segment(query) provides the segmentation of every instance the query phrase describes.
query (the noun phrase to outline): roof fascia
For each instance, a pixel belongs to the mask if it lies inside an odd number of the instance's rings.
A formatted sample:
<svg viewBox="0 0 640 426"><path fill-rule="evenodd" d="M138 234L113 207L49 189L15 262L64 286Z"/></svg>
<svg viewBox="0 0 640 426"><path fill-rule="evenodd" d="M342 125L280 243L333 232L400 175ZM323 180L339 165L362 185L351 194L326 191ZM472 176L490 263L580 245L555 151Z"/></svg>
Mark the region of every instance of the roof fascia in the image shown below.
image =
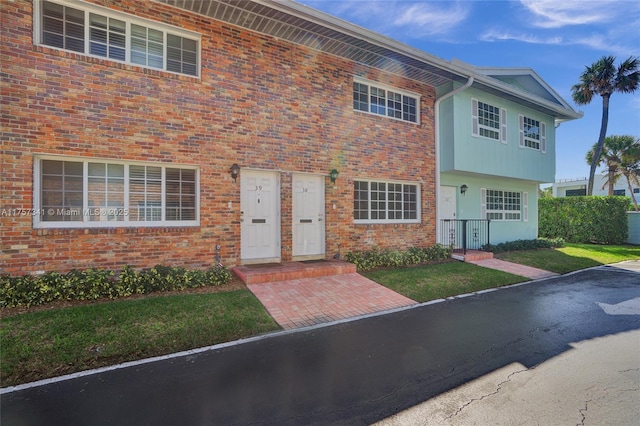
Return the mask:
<svg viewBox="0 0 640 426"><path fill-rule="evenodd" d="M583 117L583 112L577 112L572 108L561 98L562 105L551 102L541 97L519 89L507 83L502 82L496 79L481 74L477 74L476 77L476 81L479 85L483 85L516 97L528 102L535 104L555 112L559 118L565 119L564 121L572 119L577 119Z"/></svg>
<svg viewBox="0 0 640 426"><path fill-rule="evenodd" d="M567 108L571 109L570 105L550 86L531 68L509 68L487 67L476 67L477 71L490 77L494 75L507 76L511 75L520 76L528 76L533 78L538 83L558 101Z"/></svg>
<svg viewBox="0 0 640 426"><path fill-rule="evenodd" d="M454 58L453 62L460 66L473 71L475 75L477 83L522 99L534 104L537 104L558 114L558 117L562 122L581 118L585 113L576 111L554 90L532 69L524 67L516 68L492 67L476 67ZM533 78L558 101L561 105L555 104L543 98L515 87L486 74L488 72L494 72L498 75L527 75Z"/></svg>
<svg viewBox="0 0 640 426"><path fill-rule="evenodd" d="M470 77L469 70L458 66L447 61L386 36L349 22L313 8L304 5L291 0L251 0L253 2L267 6L303 19L306 19L326 27L352 36L363 40L367 42L396 52L426 63L458 76L460 81L464 82Z"/></svg>

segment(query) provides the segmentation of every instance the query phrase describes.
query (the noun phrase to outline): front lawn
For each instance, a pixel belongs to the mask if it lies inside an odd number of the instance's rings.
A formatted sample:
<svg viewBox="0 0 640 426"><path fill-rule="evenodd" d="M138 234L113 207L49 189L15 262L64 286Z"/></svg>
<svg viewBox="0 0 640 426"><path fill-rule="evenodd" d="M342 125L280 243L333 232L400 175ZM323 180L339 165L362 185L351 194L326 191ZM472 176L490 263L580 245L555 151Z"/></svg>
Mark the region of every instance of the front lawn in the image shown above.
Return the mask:
<svg viewBox="0 0 640 426"><path fill-rule="evenodd" d="M543 249L539 250L507 252L496 254L496 258L526 265L562 274L599 265L615 263L629 260L640 259L640 247L627 245L615 245L571 244L567 243L565 247L554 249Z"/></svg>
<svg viewBox="0 0 640 426"><path fill-rule="evenodd" d="M28 382L94 368L217 344L280 329L252 293L245 289L225 292L163 296L131 300L125 300L25 313L4 318L0 322L0 340L2 344L0 371L0 383L2 387Z"/></svg>
<svg viewBox="0 0 640 426"><path fill-rule="evenodd" d="M469 263L455 262L442 263L413 267L382 269L365 272L360 274L418 302L423 302L486 289L504 286L529 280L528 278L478 266Z"/></svg>

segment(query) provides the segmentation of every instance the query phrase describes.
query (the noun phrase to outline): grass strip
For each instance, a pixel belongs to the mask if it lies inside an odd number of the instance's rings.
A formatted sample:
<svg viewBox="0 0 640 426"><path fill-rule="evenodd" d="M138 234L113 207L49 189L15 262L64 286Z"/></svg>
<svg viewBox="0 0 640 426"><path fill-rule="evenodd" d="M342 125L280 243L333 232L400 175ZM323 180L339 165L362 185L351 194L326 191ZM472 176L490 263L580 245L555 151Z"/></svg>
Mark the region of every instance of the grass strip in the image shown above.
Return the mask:
<svg viewBox="0 0 640 426"><path fill-rule="evenodd" d="M0 320L0 339L2 346L0 369L0 385L4 387L89 369L231 341L280 329L249 290L238 290L226 292L158 297L120 301L21 314Z"/></svg>
<svg viewBox="0 0 640 426"><path fill-rule="evenodd" d="M412 267L375 270L361 273L366 277L418 302L423 302L486 289L504 286L529 280L528 278L504 272L481 267L469 263L457 262L448 262L444 263L434 264Z"/></svg>
<svg viewBox="0 0 640 426"><path fill-rule="evenodd" d="M571 243L562 248L507 252L495 255L497 258L562 274L586 268L629 260L640 259L640 247L627 245L619 245L611 246L587 244L575 244Z"/></svg>

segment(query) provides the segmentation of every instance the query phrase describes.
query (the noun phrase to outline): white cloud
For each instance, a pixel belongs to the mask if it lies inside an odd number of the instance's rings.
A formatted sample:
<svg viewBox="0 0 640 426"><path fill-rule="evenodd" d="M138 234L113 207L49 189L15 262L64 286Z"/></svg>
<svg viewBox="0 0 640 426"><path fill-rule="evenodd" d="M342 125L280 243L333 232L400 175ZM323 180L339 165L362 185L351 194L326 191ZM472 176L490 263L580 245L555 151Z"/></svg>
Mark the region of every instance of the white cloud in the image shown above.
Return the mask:
<svg viewBox="0 0 640 426"><path fill-rule="evenodd" d="M401 7L396 10L396 15L393 19L393 25L397 27L409 26L412 32L422 35L429 34L447 34L458 25L467 19L469 13L469 9L464 7L460 2L424 3L420 3L410 4L408 8L406 3L400 2Z"/></svg>
<svg viewBox="0 0 640 426"><path fill-rule="evenodd" d="M468 18L472 5L467 1L418 1L362 0L347 0L338 2L313 0L304 2L312 7L319 7L329 13L382 33L393 33L395 37L399 33L411 37L418 37L426 35L443 35L449 33Z"/></svg>
<svg viewBox="0 0 640 426"><path fill-rule="evenodd" d="M528 20L531 25L542 28L558 28L570 25L581 25L611 22L617 14L617 6L630 2L608 1L583 1L535 0L521 0L521 4L530 12L537 16Z"/></svg>
<svg viewBox="0 0 640 426"><path fill-rule="evenodd" d="M624 46L614 41L606 35L598 33L589 35L557 36L549 36L545 37L526 33L512 33L503 31L489 30L480 36L480 40L487 42L510 41L517 41L532 44L574 46L583 46L594 50L611 53L621 57L635 55L638 53L634 49Z"/></svg>
<svg viewBox="0 0 640 426"><path fill-rule="evenodd" d="M543 44L558 45L563 44L563 38L558 36L554 37L541 37L536 35L520 33L519 34L500 31L490 30L480 36L480 40L488 42L501 41L518 41L533 44Z"/></svg>

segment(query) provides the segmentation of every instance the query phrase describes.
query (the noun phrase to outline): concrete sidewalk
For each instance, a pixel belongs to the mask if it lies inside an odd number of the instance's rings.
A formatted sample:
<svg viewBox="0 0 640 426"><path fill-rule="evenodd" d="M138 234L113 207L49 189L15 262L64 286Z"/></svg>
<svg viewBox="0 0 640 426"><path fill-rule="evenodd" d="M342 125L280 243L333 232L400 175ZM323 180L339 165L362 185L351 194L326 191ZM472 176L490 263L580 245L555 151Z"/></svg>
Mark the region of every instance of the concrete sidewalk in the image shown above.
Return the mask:
<svg viewBox="0 0 640 426"><path fill-rule="evenodd" d="M637 425L640 417L640 330L629 331L571 344L573 348L539 365L528 368L519 363L512 363L452 390L377 423L378 426L403 426L410 425L433 426L486 425L504 426L517 424L536 425Z"/></svg>
<svg viewBox="0 0 640 426"><path fill-rule="evenodd" d="M532 267L506 261L497 259L487 259L483 260L471 261L467 262L470 263L487 268L499 270L517 275L523 276L532 279L540 279L558 276L559 274L552 272Z"/></svg>

